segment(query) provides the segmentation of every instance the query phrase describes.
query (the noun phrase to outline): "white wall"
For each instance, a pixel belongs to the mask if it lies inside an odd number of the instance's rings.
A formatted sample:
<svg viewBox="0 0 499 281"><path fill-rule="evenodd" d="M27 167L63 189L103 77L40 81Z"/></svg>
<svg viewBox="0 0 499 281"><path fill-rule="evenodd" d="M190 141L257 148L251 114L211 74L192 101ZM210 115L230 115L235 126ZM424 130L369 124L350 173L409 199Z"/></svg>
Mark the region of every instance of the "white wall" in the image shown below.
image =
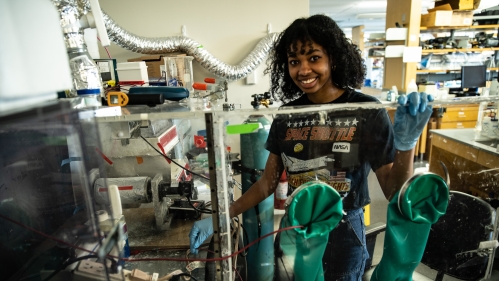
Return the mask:
<svg viewBox="0 0 499 281"><path fill-rule="evenodd" d="M140 36L149 37L165 37L181 35L181 25L187 25L187 36L201 44L209 52L223 62L235 66L243 60L263 37L267 35L267 24L271 23L273 32L279 32L286 28L294 19L309 16L309 0L254 0L250 1L218 0L211 1L195 0L186 1L158 0L100 0L101 7L115 22L128 31ZM245 79L229 83L229 103L242 104L242 108L250 108L251 94L262 93L269 90L269 76L262 73L265 68L265 60L257 69L257 85L245 85ZM109 48L111 56L121 62L142 55L120 48L113 43ZM205 77L215 77L194 61L194 81L202 82ZM101 46L100 53L101 58L108 57Z"/></svg>

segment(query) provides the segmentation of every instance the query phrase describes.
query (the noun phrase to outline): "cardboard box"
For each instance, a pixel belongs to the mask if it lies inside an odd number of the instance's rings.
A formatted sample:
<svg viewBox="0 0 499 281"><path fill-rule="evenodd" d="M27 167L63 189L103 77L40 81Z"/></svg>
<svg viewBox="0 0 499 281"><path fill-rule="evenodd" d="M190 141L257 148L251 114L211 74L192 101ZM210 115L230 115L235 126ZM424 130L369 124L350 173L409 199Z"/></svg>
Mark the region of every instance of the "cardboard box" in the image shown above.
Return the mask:
<svg viewBox="0 0 499 281"><path fill-rule="evenodd" d="M480 0L442 0L435 3L439 5L449 4L450 5L452 10L473 10L477 9L480 3Z"/></svg>
<svg viewBox="0 0 499 281"><path fill-rule="evenodd" d="M128 59L128 62L131 62L144 61L148 67L147 66L147 70L149 78L158 78L162 77L162 75L160 67L165 64L165 62L164 57L181 56L185 56L185 54L170 54L168 55L149 55L131 59Z"/></svg>
<svg viewBox="0 0 499 281"><path fill-rule="evenodd" d="M436 90L436 85L434 84L429 85L421 84L418 87L418 91L420 92L424 92L431 95L435 96Z"/></svg>
<svg viewBox="0 0 499 281"><path fill-rule="evenodd" d="M473 22L473 11L453 11L451 26L471 26Z"/></svg>
<svg viewBox="0 0 499 281"><path fill-rule="evenodd" d="M425 27L446 26L450 26L452 22L452 17L453 11L440 10L438 11L432 11L427 14L421 16L421 26Z"/></svg>
<svg viewBox="0 0 499 281"><path fill-rule="evenodd" d="M429 27L444 26L471 26L473 21L473 11L453 11L450 4L445 4L428 10L429 13L421 16L421 26Z"/></svg>

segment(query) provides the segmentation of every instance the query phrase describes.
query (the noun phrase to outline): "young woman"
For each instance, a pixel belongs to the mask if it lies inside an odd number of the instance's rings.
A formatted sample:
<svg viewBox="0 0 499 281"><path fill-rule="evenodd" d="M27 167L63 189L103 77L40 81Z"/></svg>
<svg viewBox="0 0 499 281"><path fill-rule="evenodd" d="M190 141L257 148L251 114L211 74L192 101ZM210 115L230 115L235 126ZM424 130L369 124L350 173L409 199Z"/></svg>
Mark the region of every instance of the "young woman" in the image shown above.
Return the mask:
<svg viewBox="0 0 499 281"><path fill-rule="evenodd" d="M374 171L385 196L389 200L412 174L413 168L414 146L431 114L426 94L410 93L408 107L400 106L397 110L393 126L384 109L364 110L355 113L335 115L334 111L323 117L321 123L313 116L294 116L295 120L276 118L272 125L266 147L270 152L263 175L252 187L230 206L230 216L235 217L258 204L273 193L278 184L281 173L286 169L291 190L312 179L319 179L334 187L344 196L343 207L346 213L342 221L329 235L329 241L323 258L324 280L361 280L365 261L368 257L365 241L363 207L370 203L367 180L370 169ZM350 42L336 23L329 16L315 15L308 18L297 19L280 35L269 57L270 64L267 70L271 75L271 92L287 104L283 106L300 106L328 104L370 102L379 103L377 99L354 90L362 85L365 75L365 67L359 48ZM196 223L190 233L192 250L198 247L210 233L207 229L208 222ZM399 99L400 104L406 104L406 99Z"/></svg>

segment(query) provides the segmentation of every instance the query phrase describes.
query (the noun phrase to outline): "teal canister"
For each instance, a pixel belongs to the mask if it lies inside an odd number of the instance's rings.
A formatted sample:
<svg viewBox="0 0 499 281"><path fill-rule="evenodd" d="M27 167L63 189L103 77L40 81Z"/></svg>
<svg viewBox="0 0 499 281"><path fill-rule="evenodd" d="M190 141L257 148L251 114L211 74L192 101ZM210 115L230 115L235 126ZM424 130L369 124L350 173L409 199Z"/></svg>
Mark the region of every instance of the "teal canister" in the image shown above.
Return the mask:
<svg viewBox="0 0 499 281"><path fill-rule="evenodd" d="M250 133L240 135L241 156L242 170L242 192L245 193L260 177L265 167L270 152L265 149L265 144L268 138L271 122L262 115L254 115L247 118L246 123L258 123L259 125L257 130ZM274 270L274 258L273 235L261 240L249 248L247 256L247 264L248 280L270 281L273 280ZM273 194L253 208L243 213L243 226L247 233L248 239L245 244L255 240L273 231L274 223L274 196Z"/></svg>

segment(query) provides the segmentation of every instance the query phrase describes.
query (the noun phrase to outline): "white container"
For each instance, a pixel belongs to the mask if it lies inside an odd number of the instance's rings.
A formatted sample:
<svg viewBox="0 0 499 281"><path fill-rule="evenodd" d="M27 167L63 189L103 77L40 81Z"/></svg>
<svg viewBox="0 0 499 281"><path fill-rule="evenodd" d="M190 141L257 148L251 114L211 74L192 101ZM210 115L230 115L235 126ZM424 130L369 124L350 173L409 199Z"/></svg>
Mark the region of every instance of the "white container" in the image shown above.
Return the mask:
<svg viewBox="0 0 499 281"><path fill-rule="evenodd" d="M380 95L380 100L384 101L387 100L388 95L388 91L382 91Z"/></svg>
<svg viewBox="0 0 499 281"><path fill-rule="evenodd" d="M177 56L173 57L163 57L164 63L163 65L160 65L160 70L163 78L165 78L168 86L178 86L186 88L192 93L194 91L193 86L193 73L192 60L195 58L191 56ZM174 78L178 81L178 85L170 85L173 78Z"/></svg>
<svg viewBox="0 0 499 281"><path fill-rule="evenodd" d="M413 92L418 92L418 87L414 79L412 79L408 85L406 93L408 95Z"/></svg>
<svg viewBox="0 0 499 281"><path fill-rule="evenodd" d="M138 62L130 62L118 63L117 66L118 78L120 82L133 82L138 84L143 83L147 83L149 82L146 63L143 61Z"/></svg>
<svg viewBox="0 0 499 281"><path fill-rule="evenodd" d="M493 119L492 118L491 123L488 133L488 137L492 139L499 138L499 123L497 119Z"/></svg>
<svg viewBox="0 0 499 281"><path fill-rule="evenodd" d="M398 96L399 96L397 87L394 85L393 84L391 92L392 91L390 99L391 103L392 102L398 101Z"/></svg>
<svg viewBox="0 0 499 281"><path fill-rule="evenodd" d="M484 137L489 137L489 132L491 128L491 117L487 116L483 118L483 120L481 130L481 135L486 136Z"/></svg>
<svg viewBox="0 0 499 281"><path fill-rule="evenodd" d="M122 210L121 199L117 185L110 185L108 188L108 194L112 213L112 217L115 219L119 219L122 214Z"/></svg>

